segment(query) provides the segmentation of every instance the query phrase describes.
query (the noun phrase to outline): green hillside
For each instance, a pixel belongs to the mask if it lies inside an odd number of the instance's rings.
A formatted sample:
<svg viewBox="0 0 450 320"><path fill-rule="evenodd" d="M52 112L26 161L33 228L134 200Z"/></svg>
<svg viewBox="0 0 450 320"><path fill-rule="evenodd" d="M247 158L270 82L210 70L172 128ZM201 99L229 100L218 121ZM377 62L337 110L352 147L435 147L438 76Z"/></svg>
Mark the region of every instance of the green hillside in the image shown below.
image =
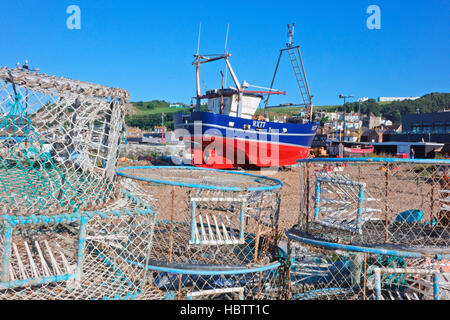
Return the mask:
<svg viewBox="0 0 450 320"><path fill-rule="evenodd" d="M394 123L401 123L401 117L405 114L418 113L428 113L446 109L450 109L450 93L430 93L416 100L408 100L383 103L377 103L375 100L371 99L365 102L361 106L361 112L365 114L372 112L377 116L381 115L385 118L392 121ZM357 111L358 107L358 103L347 104L350 110Z"/></svg>
<svg viewBox="0 0 450 320"><path fill-rule="evenodd" d="M397 124L401 123L401 118L403 114L420 113L426 113L440 111L438 110L450 109L450 93L430 93L416 100L409 100L389 102L378 102L374 99L370 99L362 103L361 104L361 113L366 114L373 113L377 116L381 116ZM289 116L300 113L298 108L287 108L274 108L268 109L268 113L269 117L276 116L280 116L284 115ZM327 112L343 111L343 105L335 105L333 106L315 106L313 111L329 111ZM346 104L346 112L358 112L358 102L352 102ZM258 114L264 114L262 109L258 110Z"/></svg>
<svg viewBox="0 0 450 320"><path fill-rule="evenodd" d="M154 101L142 102L144 101L136 102L131 102L136 111L141 115L151 115L156 114L161 115L163 112L167 114L171 113L175 113L187 109L171 108L169 107L170 103L162 100L152 100Z"/></svg>
<svg viewBox="0 0 450 320"><path fill-rule="evenodd" d="M162 113L164 113L164 125L169 129L173 130L173 117L174 113L183 112L187 114L191 113L189 108L169 108L170 103L166 101L162 100L153 100L146 102L141 101L137 102L131 102L132 105L136 114L131 115L127 115L125 119L127 125L133 127L138 127L145 131L150 131L156 126L161 126L162 122ZM202 105L202 111L207 109L206 105Z"/></svg>
<svg viewBox="0 0 450 320"><path fill-rule="evenodd" d="M361 103L361 114L368 114L372 112L377 116L381 116L395 123L401 123L401 115L419 112L422 113L435 112L444 109L450 109L450 93L430 93L417 100L410 100L378 103L373 98ZM191 113L188 108L181 109L168 107L170 103L162 100L154 100L146 102L131 102L137 114L125 117L127 125L135 127L139 127L144 130L150 130L155 126L161 125L161 114L165 113L164 124L168 127L173 129L173 114L178 112ZM274 117L285 116L290 116L299 114L301 108L291 107L283 108L271 108L266 111L271 121ZM315 106L313 111L324 111L333 112L337 110L342 111L343 105L329 105L327 106ZM346 108L347 112L358 112L358 102L352 102L347 104ZM258 109L256 114L260 115L264 113L264 109ZM206 105L202 105L202 110L207 110Z"/></svg>
<svg viewBox="0 0 450 320"><path fill-rule="evenodd" d="M300 111L303 108L295 107L282 107L278 108L271 108L267 109L267 114L269 118L273 118L275 116L289 116L298 115ZM332 112L336 110L336 108L342 108L342 106L330 105L326 106L315 106L314 109L315 112L324 111ZM264 109L258 109L256 113L256 115L263 115L264 113Z"/></svg>

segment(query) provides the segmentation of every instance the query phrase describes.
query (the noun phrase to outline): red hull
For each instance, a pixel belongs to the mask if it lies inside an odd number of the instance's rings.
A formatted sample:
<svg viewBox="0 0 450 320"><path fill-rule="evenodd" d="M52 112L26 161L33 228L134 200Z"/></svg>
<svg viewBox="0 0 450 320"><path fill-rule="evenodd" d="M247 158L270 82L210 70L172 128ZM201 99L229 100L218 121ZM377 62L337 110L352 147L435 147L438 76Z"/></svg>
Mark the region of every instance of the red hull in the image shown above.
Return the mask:
<svg viewBox="0 0 450 320"><path fill-rule="evenodd" d="M372 146L368 147L362 148L344 148L344 153L355 154L362 154L373 153L374 151L374 147Z"/></svg>
<svg viewBox="0 0 450 320"><path fill-rule="evenodd" d="M196 166L218 169L229 169L241 167L255 166L260 167L270 167L294 165L298 159L304 159L309 156L310 148L259 141L253 141L232 139L220 137L214 137L205 139L190 139L196 142L196 147L191 148L191 163ZM200 140L202 147L200 149Z"/></svg>

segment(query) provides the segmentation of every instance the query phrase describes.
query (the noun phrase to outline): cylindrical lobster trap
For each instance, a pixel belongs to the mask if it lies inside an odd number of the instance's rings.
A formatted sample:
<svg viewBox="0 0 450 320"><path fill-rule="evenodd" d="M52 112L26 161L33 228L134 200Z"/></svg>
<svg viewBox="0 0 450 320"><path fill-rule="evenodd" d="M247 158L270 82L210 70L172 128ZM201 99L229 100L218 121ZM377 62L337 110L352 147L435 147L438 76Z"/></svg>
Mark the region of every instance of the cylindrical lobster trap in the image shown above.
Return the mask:
<svg viewBox="0 0 450 320"><path fill-rule="evenodd" d="M294 229L290 229L287 233L289 240L289 258L290 266L288 273L290 298L297 300L427 300L450 299L450 255L436 255L412 251L406 251L369 246L364 247L317 240L305 236Z"/></svg>
<svg viewBox="0 0 450 320"><path fill-rule="evenodd" d="M361 299L378 298L423 299L448 297L450 269L449 259L450 225L450 179L448 172L450 161L446 160L357 159L311 159L300 162L301 205L298 224L287 232L290 246L290 282L292 297L306 299Z"/></svg>
<svg viewBox="0 0 450 320"><path fill-rule="evenodd" d="M130 167L118 169L118 175L143 182L139 185L153 198L154 211L159 214L154 233L148 268L151 272L148 277L149 284L164 293L167 298L214 298L229 297L249 299L278 297L280 291L279 280L279 260L284 254L277 246L279 239L278 225L281 181L245 173L187 167Z"/></svg>
<svg viewBox="0 0 450 320"><path fill-rule="evenodd" d="M112 193L122 129L125 107L129 94L125 90L105 87L84 82L44 75L19 69L0 68L0 209L2 213L23 215L32 214L52 214L56 212L77 210L108 201Z"/></svg>
<svg viewBox="0 0 450 320"><path fill-rule="evenodd" d="M148 262L156 216L145 201L145 196L138 198L116 183L115 173L124 115L125 104L128 100L128 92L64 78L42 75L19 69L0 68L0 299L116 299L136 298L145 292L146 296L160 294L146 287L145 270L134 265Z"/></svg>
<svg viewBox="0 0 450 320"><path fill-rule="evenodd" d="M134 299L143 295L156 297L159 293L146 289L146 271L135 264L148 262L156 216L147 204L128 192L122 191L118 199L109 203L107 209L48 215L33 215L26 217L22 216L4 215L0 218L0 253L1 257L0 274L0 299Z"/></svg>

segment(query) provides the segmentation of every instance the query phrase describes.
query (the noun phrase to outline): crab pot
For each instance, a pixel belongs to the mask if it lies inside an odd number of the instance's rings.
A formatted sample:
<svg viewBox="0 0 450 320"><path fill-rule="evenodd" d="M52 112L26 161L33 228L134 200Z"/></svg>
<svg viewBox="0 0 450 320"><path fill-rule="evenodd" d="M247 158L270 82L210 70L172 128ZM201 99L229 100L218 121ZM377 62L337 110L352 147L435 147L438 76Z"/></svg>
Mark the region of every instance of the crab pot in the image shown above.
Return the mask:
<svg viewBox="0 0 450 320"><path fill-rule="evenodd" d="M375 246L357 246L312 239L295 229L291 229L287 233L289 240L289 265L288 269L289 297L295 300L441 300L450 299L450 254L446 251L433 250L417 251L411 250L406 252L402 246L379 247Z"/></svg>
<svg viewBox="0 0 450 320"><path fill-rule="evenodd" d="M414 250L430 249L443 250L449 247L450 241L450 179L449 172L450 160L425 160L383 159L369 158L367 159L312 159L300 161L300 211L298 224L294 228L311 238L327 241L366 246L367 245L403 245Z"/></svg>
<svg viewBox="0 0 450 320"><path fill-rule="evenodd" d="M282 293L281 289L282 287L280 273L282 266L281 262L274 262L267 264L253 267L243 266L204 266L180 264L153 265L149 266L149 282L148 286L168 300L263 300L278 299Z"/></svg>
<svg viewBox="0 0 450 320"><path fill-rule="evenodd" d="M281 182L277 180L245 173L187 167L129 167L118 169L118 174L123 177L141 181L141 186L153 199L153 207L158 216L150 258L150 265L169 263L204 266L225 265L231 266L256 265L266 265L277 260L277 245L279 240L278 227Z"/></svg>
<svg viewBox="0 0 450 320"><path fill-rule="evenodd" d="M2 216L0 220L0 250L1 256L0 275L0 299L131 299L136 298L145 291L146 271L135 264L148 263L148 259L156 217L148 205L133 195L124 191L119 198L109 203L107 210L86 211L49 216L33 215L28 217L7 215Z"/></svg>
<svg viewBox="0 0 450 320"><path fill-rule="evenodd" d="M0 158L0 213L12 215L50 215L61 212L71 212L107 202L114 192L115 169L117 161L125 107L130 95L125 90L105 87L89 83L16 69L0 68Z"/></svg>

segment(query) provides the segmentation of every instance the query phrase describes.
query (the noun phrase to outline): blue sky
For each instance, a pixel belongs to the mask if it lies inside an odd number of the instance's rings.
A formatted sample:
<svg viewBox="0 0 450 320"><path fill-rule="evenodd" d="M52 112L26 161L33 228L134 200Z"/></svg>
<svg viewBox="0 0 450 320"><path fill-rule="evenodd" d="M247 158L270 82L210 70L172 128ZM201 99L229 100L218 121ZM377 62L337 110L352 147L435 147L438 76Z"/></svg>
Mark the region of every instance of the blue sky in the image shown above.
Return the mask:
<svg viewBox="0 0 450 320"><path fill-rule="evenodd" d="M311 91L315 105L340 104L339 93L352 94L358 97L399 96L418 96L431 92L450 92L450 0L405 0L287 1L154 1L54 0L38 1L15 0L0 2L0 27L2 38L0 49L0 66L13 66L18 61L29 60L31 65L41 68L42 72L128 89L133 101L159 99L189 103L195 92L195 69L191 64L196 51L199 23L202 22L200 53L223 53L227 24L230 24L228 49L232 55L230 60L239 79L260 86L269 86L279 52L286 42L286 24L296 22L295 44L300 44ZM286 56L283 61L275 87L287 91L288 95L273 102L299 102L294 76ZM202 81L210 89L220 85L220 70L224 70L224 63L205 65ZM69 30L66 26L66 8L73 3L81 8L81 30ZM381 30L370 30L366 27L367 7L374 4L381 8Z"/></svg>

